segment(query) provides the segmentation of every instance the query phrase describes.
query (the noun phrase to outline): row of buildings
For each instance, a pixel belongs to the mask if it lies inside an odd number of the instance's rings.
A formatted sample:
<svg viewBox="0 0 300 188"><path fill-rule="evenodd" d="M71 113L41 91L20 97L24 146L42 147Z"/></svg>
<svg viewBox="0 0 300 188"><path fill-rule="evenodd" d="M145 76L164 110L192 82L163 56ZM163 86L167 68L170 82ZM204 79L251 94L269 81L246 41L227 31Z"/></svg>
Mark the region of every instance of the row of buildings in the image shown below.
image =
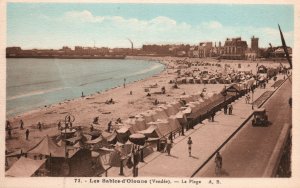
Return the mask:
<svg viewBox="0 0 300 188"><path fill-rule="evenodd" d="M284 50L281 46L275 47L270 46L269 48L259 48L259 38L253 36L251 39L251 44L249 48L246 42L240 37L229 39L228 37L222 46L220 41L217 47L216 42L213 46L213 42L201 42L196 46L192 46L188 54L189 57L197 57L201 58L210 57L216 57L220 59L226 59L241 60L239 59L255 60L258 58L284 58L285 54ZM291 57L292 53L292 48L288 47L288 51Z"/></svg>
<svg viewBox="0 0 300 188"><path fill-rule="evenodd" d="M22 56L29 57L58 57L63 56L61 57L71 56L69 57L76 56L96 56L117 55L127 55L132 52L132 49L124 48L115 48L111 49L106 47L89 47L77 46L73 49L67 46L64 46L60 49L23 49L20 47L7 47L6 50L6 56L9 57L18 57Z"/></svg>
<svg viewBox="0 0 300 188"><path fill-rule="evenodd" d="M75 46L74 50L66 46L65 46L58 50L50 49L41 49L23 50L19 47L8 47L6 50L7 57L22 56L29 56L40 57L53 56L57 57L64 56L93 56L122 55L124 56L129 55L152 56L175 56L182 57L201 58L214 57L220 59L227 59L240 60L242 59L255 60L258 58L285 58L285 52L281 46L276 47L272 47L270 43L270 48L259 48L259 38L252 36L250 46L249 48L247 42L240 37L228 39L230 38L225 39L224 45L219 41L217 46L217 43L209 42L201 42L197 45L192 46L188 44L170 45L172 44L164 45L160 45L154 44L144 45L139 49L131 47L132 48L113 48L113 49L105 47L97 48L99 47L89 47ZM289 54L292 55L292 49L288 47Z"/></svg>
<svg viewBox="0 0 300 188"><path fill-rule="evenodd" d="M202 58L209 57L216 57L224 59L256 59L259 55L258 39L253 36L251 39L251 48L248 48L247 42L241 39L241 37L231 39L227 38L222 47L220 40L217 46L216 41L214 45L213 46L213 42L203 42L199 43L199 45L192 47L190 51L189 52L189 57L198 57Z"/></svg>

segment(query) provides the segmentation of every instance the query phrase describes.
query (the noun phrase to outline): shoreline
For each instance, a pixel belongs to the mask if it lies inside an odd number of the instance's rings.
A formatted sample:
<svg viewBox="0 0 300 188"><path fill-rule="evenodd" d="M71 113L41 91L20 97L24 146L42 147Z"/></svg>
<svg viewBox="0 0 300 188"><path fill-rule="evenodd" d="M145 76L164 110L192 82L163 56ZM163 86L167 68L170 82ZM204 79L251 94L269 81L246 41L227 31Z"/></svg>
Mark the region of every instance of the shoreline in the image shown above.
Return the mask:
<svg viewBox="0 0 300 188"><path fill-rule="evenodd" d="M183 84L179 85L179 89L172 89L172 84L168 84L170 80L174 80L178 75L176 65L178 65L176 61L181 61L186 58L164 57L137 57L137 59L150 60L157 61L165 66L164 70L145 79L138 80L127 84L125 88L121 85L104 91L99 93L95 93L87 96L64 101L34 110L9 118L13 129L13 139L6 139L6 149L13 150L20 148L28 149L38 142L42 138L47 135L51 136L58 134L57 123L64 120L65 116L69 113L75 116L75 120L73 126L81 126L85 131L89 130L91 124L96 129L102 130L103 136L107 136L111 133L106 132L108 121L115 122L117 118L121 118L123 122L131 116L134 116L151 109L158 108L152 103L157 99L162 104L172 102L179 99L183 93L188 95L196 93L207 87L207 93L216 93L221 91L225 85L221 84L192 84ZM231 64L236 67L238 63L244 62L244 66L251 64L252 67L255 67L257 63L269 63L258 61L232 61L222 61L221 64ZM187 60L193 62L198 61L202 62L219 63L214 59L191 58ZM30 135L31 139L28 141L25 140L25 130L30 128ZM166 94L164 95L153 93L160 91L162 86L166 88ZM19 130L19 122L21 118L24 122L24 130ZM41 122L43 126L42 131L37 130L37 122ZM116 104L106 104L104 102L112 98ZM93 117L99 117L99 124L93 124ZM145 89L150 88L151 97L147 97ZM159 86L155 88L150 87L154 84ZM119 127L113 126L113 130ZM209 67L210 70L215 67ZM128 57L130 58L135 59L135 57ZM132 90L132 95L129 94Z"/></svg>
<svg viewBox="0 0 300 188"><path fill-rule="evenodd" d="M67 103L71 101L74 101L86 98L92 97L96 95L99 95L110 90L120 87L122 87L122 85L118 85L120 86L116 86L106 89L105 89L102 91L97 91L93 93L86 95L83 96L85 97L78 97L67 99L57 102L51 104L43 105L45 106L33 107L34 108L23 112L22 112L15 114L13 114L9 115L5 114L7 120L11 121L11 120L35 113L42 110L50 108L53 106L59 105L63 103ZM147 59L147 57L143 57L141 58L124 58L127 59L139 60L150 61L155 61L155 62L163 65L164 66L163 70L159 72L147 77L143 79L139 79L128 83L125 85L128 85L136 82L139 81L151 78L152 77L160 74L166 70L166 68L167 64L157 60L153 59ZM136 57L134 56L129 56L132 57ZM5 113L7 112L6 110Z"/></svg>

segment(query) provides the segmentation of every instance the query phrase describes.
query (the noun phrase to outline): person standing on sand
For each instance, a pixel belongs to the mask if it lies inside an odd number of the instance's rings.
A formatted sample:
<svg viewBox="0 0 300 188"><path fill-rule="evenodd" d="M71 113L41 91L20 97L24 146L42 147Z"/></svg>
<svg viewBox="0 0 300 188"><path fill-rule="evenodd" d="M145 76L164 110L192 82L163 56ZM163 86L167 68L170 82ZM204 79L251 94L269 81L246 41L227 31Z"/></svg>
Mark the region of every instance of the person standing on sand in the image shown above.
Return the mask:
<svg viewBox="0 0 300 188"><path fill-rule="evenodd" d="M107 131L110 132L111 130L112 125L112 121L111 120L108 124L108 128Z"/></svg>
<svg viewBox="0 0 300 188"><path fill-rule="evenodd" d="M11 125L9 121L7 119L6 124L6 128L8 131L11 127Z"/></svg>
<svg viewBox="0 0 300 188"><path fill-rule="evenodd" d="M12 137L12 135L11 128L8 128L8 133L10 140Z"/></svg>
<svg viewBox="0 0 300 188"><path fill-rule="evenodd" d="M192 141L192 140L190 136L187 143L188 145L189 157L191 157L191 150L193 142Z"/></svg>
<svg viewBox="0 0 300 188"><path fill-rule="evenodd" d="M20 121L20 129L23 130L24 129L23 125L24 127L24 123L22 119Z"/></svg>
<svg viewBox="0 0 300 188"><path fill-rule="evenodd" d="M41 124L42 123L38 122L38 128L41 132L41 127L42 129L41 125ZM27 130L28 130L28 129L27 128Z"/></svg>
<svg viewBox="0 0 300 188"><path fill-rule="evenodd" d="M26 140L28 140L29 136L29 129L27 129L25 133L26 135Z"/></svg>
<svg viewBox="0 0 300 188"><path fill-rule="evenodd" d="M59 121L58 124L58 130L62 129L61 128L61 121Z"/></svg>

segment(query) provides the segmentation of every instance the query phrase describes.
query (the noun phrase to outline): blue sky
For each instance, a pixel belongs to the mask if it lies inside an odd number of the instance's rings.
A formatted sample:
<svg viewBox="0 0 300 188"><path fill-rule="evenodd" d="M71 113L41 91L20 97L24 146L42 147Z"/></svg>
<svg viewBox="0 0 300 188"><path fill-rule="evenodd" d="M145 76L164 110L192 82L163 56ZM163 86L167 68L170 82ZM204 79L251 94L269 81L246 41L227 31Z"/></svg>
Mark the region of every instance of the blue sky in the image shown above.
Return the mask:
<svg viewBox="0 0 300 188"><path fill-rule="evenodd" d="M289 46L293 46L294 24L294 10L292 5L268 5L192 4L115 4L51 3L7 3L7 46L20 46L25 49L30 48L59 48L65 45L72 47L77 45L86 46L93 46L95 41L96 46L117 47L130 47L129 38L134 42L135 47L140 47L144 44L165 44L170 43L174 44L183 43L196 44L202 41L224 42L228 36L230 38L240 36L250 44L250 38L254 35L260 38L259 43L260 47L267 47L270 42L275 46L281 44L277 24L280 24L286 38L286 42Z"/></svg>

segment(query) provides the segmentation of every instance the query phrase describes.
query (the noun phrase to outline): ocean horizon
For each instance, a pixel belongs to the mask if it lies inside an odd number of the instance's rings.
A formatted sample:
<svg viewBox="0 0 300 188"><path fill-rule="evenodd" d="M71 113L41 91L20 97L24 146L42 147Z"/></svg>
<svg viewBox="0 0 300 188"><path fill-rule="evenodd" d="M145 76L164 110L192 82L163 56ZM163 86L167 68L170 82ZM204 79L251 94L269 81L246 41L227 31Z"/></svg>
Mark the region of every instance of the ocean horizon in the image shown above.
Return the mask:
<svg viewBox="0 0 300 188"><path fill-rule="evenodd" d="M127 84L150 77L164 70L164 65L157 61L125 59L59 59L9 58L7 61L6 98L6 116L9 117L18 115L25 112L56 103L81 97L82 91L85 96L104 91L119 86L123 86L125 78Z"/></svg>

